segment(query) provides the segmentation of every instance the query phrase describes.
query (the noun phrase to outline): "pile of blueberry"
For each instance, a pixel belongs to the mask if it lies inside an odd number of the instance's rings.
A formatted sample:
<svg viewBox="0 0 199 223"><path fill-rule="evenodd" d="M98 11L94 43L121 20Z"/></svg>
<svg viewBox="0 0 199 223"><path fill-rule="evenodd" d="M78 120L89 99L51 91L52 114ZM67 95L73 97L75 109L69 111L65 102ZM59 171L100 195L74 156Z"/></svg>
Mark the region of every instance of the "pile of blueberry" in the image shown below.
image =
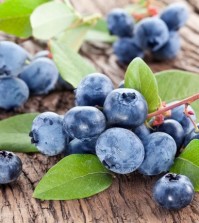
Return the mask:
<svg viewBox="0 0 199 223"><path fill-rule="evenodd" d="M20 46L12 42L6 41L1 41L0 44L0 107L7 110L12 109L18 107L22 105L26 102L29 97L29 94L38 95L46 94L50 91L55 88L57 81L65 82L60 78L58 70L56 66L52 60L47 57L49 51L42 51L38 53L33 57L24 49Z"/></svg>
<svg viewBox="0 0 199 223"><path fill-rule="evenodd" d="M149 176L157 175L168 172L175 159L176 154L183 146L184 141L189 141L193 139L192 135L195 130L190 120L184 113L185 106L183 105L172 110L171 117L166 119L163 124L149 129L145 124L148 112L148 106L146 101L142 94L136 90L127 88L120 88L114 89L112 82L108 77L100 73L95 73L86 76L80 83L75 91L76 99L76 106L67 111L64 116L51 112L45 112L37 116L33 121L32 128L30 134L31 140L36 146L39 151L46 155L51 156L63 153L66 155L75 154L96 154L105 167L115 173L122 174L128 174L137 170L142 174ZM155 185L153 191L153 196L156 202L167 209L179 209L185 207L192 201L194 194L194 189L191 182L186 176L168 173L159 180ZM193 110L189 105L188 110L193 114Z"/></svg>
<svg viewBox="0 0 199 223"><path fill-rule="evenodd" d="M108 28L111 34L119 37L119 39L115 42L113 46L114 52L118 58L121 63L128 64L136 57L144 57L145 52L150 52L155 60L162 60L173 59L178 53L180 49L180 37L178 31L186 22L188 18L188 10L185 4L179 3L173 3L164 9L159 16L149 17L151 18L145 18L138 22L136 25L132 16L128 14L125 10L121 9L114 9L108 14L107 19Z"/></svg>

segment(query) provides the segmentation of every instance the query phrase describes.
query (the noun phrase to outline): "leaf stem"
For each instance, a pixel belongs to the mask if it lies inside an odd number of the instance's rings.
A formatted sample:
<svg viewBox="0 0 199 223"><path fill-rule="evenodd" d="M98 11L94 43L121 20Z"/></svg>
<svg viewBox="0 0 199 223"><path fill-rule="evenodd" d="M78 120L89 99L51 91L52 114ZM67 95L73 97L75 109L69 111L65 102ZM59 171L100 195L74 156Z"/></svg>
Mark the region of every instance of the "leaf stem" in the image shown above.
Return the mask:
<svg viewBox="0 0 199 223"><path fill-rule="evenodd" d="M74 29L79 27L83 25L89 25L91 26L96 24L98 20L102 17L101 14L97 13L94 14L89 16L83 17L79 16L75 23L73 24L69 27L67 28L70 29Z"/></svg>
<svg viewBox="0 0 199 223"><path fill-rule="evenodd" d="M199 99L199 93L196 94L180 101L168 106L162 108L154 112L148 114L147 119L149 119L155 116L157 116L161 114L163 114L168 111L181 105L186 104L190 104Z"/></svg>
<svg viewBox="0 0 199 223"><path fill-rule="evenodd" d="M83 20L83 24L94 24L103 16L101 14L97 13L94 14L89 16L84 17Z"/></svg>

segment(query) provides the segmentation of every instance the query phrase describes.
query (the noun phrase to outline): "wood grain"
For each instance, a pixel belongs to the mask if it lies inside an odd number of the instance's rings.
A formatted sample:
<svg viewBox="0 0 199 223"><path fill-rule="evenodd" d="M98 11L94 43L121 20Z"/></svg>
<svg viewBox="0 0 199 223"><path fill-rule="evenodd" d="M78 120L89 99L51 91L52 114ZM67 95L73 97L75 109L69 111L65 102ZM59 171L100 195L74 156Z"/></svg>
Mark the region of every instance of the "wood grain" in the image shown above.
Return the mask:
<svg viewBox="0 0 199 223"><path fill-rule="evenodd" d="M48 157L38 154L31 155L19 154L23 162L23 172L17 181L8 185L0 185L0 223L60 223L64 222L71 223L151 223L199 223L199 195L197 194L190 206L180 211L168 211L157 206L152 199L151 192L154 183L158 177L145 177L137 173L123 176L116 175L113 185L105 191L90 198L71 201L40 201L32 198L33 191L38 182L51 166L55 164L61 157ZM199 16L196 12L198 7L198 1L190 0L190 7L191 15L187 24L181 31L182 43L182 50L178 57L174 60L157 63L148 58L146 60L155 72L161 70L174 68L197 72L199 73ZM110 76L116 86L123 78L126 67L118 65L116 58L113 54L110 46L102 43L86 43L82 48L81 53L86 57L102 72ZM74 98L73 94L68 92L54 92L47 96L41 97L36 96L31 98L24 107L13 112L3 113L0 114L0 119L19 113L51 110L62 114L71 107L73 106ZM80 12L85 13L100 12L104 15L112 8L116 7L121 7L132 1L129 0L111 0L107 1L101 0L81 0L77 1L73 0L73 4ZM174 1L164 0L159 4L164 5Z"/></svg>

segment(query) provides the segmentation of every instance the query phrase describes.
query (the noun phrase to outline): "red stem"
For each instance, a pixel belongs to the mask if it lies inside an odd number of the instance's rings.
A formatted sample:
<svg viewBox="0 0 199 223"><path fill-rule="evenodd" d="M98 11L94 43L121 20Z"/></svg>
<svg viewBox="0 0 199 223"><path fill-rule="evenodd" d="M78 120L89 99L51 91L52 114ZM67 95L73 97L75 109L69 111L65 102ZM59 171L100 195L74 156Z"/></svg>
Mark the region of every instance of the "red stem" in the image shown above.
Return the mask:
<svg viewBox="0 0 199 223"><path fill-rule="evenodd" d="M166 107L159 109L159 110L148 114L147 119L151 118L158 115L163 114L167 111L168 111L174 108L184 104L190 104L195 101L199 99L199 93L196 94L180 101Z"/></svg>

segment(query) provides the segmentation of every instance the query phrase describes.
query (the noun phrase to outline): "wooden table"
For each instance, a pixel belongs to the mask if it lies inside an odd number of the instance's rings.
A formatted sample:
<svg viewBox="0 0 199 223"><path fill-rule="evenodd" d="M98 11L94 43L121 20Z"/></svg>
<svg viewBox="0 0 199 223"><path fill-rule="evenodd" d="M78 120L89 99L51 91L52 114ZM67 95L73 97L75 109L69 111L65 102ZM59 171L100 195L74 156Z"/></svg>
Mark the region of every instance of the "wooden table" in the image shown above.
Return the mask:
<svg viewBox="0 0 199 223"><path fill-rule="evenodd" d="M19 154L23 162L23 172L16 182L5 186L0 186L0 223L53 223L55 222L60 223L64 222L71 223L107 223L111 222L126 223L199 223L199 194L196 194L193 202L186 208L180 211L168 211L159 207L152 201L151 190L154 183L158 177L145 177L137 173L123 176L116 176L113 184L110 188L103 192L90 198L71 201L40 201L32 198L33 191L38 182L51 166L57 162L58 157L46 157L40 154L31 155ZM149 59L147 60L154 72L173 68L197 72L199 73L199 16L196 12L199 8L198 0L190 0L189 4L191 12L190 18L186 26L181 30L182 42L182 49L180 54L177 59L169 62L155 63ZM114 55L112 55L112 51L109 45L100 43L90 43L83 46L81 52L87 58L102 72L110 76L116 85L123 79L125 69L119 66ZM48 110L55 111L62 114L73 105L73 96L70 92L58 93L54 92L47 96L31 98L21 111L20 109L15 113L39 111L42 112ZM81 12L87 13L90 12L100 12L105 15L111 8L123 6L130 2L130 0L81 0L77 1L73 0L74 6ZM168 0L160 1L162 5L174 2ZM14 113L5 113L3 117L9 116ZM64 106L57 106L58 101L60 105L60 100Z"/></svg>

